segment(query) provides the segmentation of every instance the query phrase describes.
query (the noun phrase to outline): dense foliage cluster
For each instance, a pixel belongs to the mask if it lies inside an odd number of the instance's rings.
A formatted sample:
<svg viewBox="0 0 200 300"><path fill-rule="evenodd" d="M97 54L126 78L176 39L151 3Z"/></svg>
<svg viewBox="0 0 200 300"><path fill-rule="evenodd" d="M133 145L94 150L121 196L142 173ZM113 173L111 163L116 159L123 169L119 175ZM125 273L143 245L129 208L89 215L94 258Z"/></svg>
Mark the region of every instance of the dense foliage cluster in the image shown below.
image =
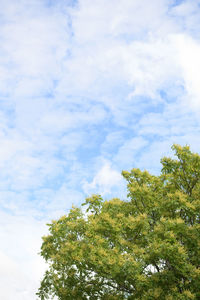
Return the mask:
<svg viewBox="0 0 200 300"><path fill-rule="evenodd" d="M126 299L164 299L168 300L179 299L200 299L200 156L191 152L188 146L182 147L174 144L176 159L166 158L161 159L162 167L160 176L154 176L145 171L134 169L122 172L123 176L127 180L128 200L113 199L105 202L98 194L86 199L87 213L77 208L72 208L69 214L49 224L49 235L43 238L41 254L50 265L44 276L38 293L39 299L48 299L55 296L60 300L97 299L113 300Z"/></svg>

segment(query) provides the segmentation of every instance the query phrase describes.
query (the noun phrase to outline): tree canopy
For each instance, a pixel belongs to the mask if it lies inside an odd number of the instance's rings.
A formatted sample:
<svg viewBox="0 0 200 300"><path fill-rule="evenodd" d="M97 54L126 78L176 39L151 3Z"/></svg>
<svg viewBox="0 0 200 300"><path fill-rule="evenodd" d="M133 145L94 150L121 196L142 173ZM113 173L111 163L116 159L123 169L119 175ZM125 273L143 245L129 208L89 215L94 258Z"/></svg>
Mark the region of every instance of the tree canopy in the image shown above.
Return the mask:
<svg viewBox="0 0 200 300"><path fill-rule="evenodd" d="M127 182L127 200L122 200L115 198L105 202L99 195L95 195L85 200L86 210L73 207L68 214L49 224L49 235L43 237L41 252L42 257L48 262L49 267L44 276L37 294L40 299L50 299L56 296L60 300L97 299L113 300L128 299L164 299L168 300L179 299L200 299L200 155L191 152L188 146L182 147L178 145L172 145L176 158L161 158L162 169L160 175L155 176L146 171L134 168L130 172L126 171L121 172Z"/></svg>

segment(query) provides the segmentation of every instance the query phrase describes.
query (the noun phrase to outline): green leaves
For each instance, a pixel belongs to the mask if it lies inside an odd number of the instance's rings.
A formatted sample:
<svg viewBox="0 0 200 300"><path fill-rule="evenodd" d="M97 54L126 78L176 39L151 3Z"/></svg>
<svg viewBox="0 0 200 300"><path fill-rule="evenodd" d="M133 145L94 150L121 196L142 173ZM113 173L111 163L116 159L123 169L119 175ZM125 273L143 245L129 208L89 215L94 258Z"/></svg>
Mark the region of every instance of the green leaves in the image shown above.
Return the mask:
<svg viewBox="0 0 200 300"><path fill-rule="evenodd" d="M95 213L96 214L100 212L102 205L103 200L101 196L99 195L92 195L92 197L86 198L85 203L81 204L83 205L81 206L88 205L88 207L86 211L87 212Z"/></svg>
<svg viewBox="0 0 200 300"><path fill-rule="evenodd" d="M161 159L161 162L163 166L162 171L163 175L164 174L170 175L168 177L168 181L175 186L176 189L180 190L189 195L192 196L193 189L195 189L195 186L199 184L200 180L200 156L197 154L193 154L190 150L189 146L182 147L178 145L173 145L172 148L175 152L176 157L177 156L178 160L174 160L169 158L165 158Z"/></svg>
<svg viewBox="0 0 200 300"><path fill-rule="evenodd" d="M86 214L77 208L72 208L69 214L49 224L49 235L43 238L41 254L49 264L49 269L45 274L37 295L42 299L56 296L60 299L152 299L200 299L200 213L200 158L198 154L193 154L188 146L183 147L174 144L173 149L178 159L166 158L161 159L163 167L160 176L154 176L145 171L133 169L129 172L123 170L122 174L127 181L128 201L123 201L116 198L105 202L98 194L86 199Z"/></svg>

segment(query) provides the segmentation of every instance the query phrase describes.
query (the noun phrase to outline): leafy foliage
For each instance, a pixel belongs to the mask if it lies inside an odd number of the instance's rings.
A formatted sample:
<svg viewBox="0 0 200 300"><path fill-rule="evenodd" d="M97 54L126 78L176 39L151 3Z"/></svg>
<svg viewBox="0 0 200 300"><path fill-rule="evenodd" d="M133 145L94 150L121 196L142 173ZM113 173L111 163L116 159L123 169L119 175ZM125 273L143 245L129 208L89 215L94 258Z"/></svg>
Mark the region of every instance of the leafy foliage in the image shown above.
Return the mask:
<svg viewBox="0 0 200 300"><path fill-rule="evenodd" d="M38 293L39 299L48 299L55 296L62 300L73 299L103 299L107 300L134 299L164 299L168 300L177 299L200 299L200 156L191 152L188 146L182 147L174 144L173 149L178 159L164 158L161 161L163 167L160 176L154 176L145 171L133 169L129 172L125 171L121 173L127 181L128 201L123 201L116 198L106 202L98 195L94 195L90 198L86 199L87 213L83 213L81 209L72 208L69 214L49 224L49 235L43 238L41 254L49 264L49 269L44 276Z"/></svg>

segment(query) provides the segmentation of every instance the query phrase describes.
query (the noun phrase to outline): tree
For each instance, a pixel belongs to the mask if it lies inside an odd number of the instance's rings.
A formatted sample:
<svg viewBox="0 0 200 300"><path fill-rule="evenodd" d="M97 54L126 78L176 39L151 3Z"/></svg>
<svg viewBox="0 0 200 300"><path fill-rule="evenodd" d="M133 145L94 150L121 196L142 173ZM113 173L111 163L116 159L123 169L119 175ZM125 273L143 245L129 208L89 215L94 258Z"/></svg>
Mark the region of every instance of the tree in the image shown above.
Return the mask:
<svg viewBox="0 0 200 300"><path fill-rule="evenodd" d="M152 175L145 171L133 169L129 172L125 171L121 173L127 181L128 200L124 201L116 198L105 202L98 194L86 199L87 214L78 208L72 208L69 214L49 224L49 235L44 237L41 252L42 257L49 263L49 267L44 276L37 294L41 300L56 296L61 300L74 299L103 299L107 300L122 299L164 299L168 300L177 299L200 299L200 156L191 152L188 146L183 147L175 145L171 148L175 151L176 159L166 158L161 159L162 167L161 174L157 176Z"/></svg>

